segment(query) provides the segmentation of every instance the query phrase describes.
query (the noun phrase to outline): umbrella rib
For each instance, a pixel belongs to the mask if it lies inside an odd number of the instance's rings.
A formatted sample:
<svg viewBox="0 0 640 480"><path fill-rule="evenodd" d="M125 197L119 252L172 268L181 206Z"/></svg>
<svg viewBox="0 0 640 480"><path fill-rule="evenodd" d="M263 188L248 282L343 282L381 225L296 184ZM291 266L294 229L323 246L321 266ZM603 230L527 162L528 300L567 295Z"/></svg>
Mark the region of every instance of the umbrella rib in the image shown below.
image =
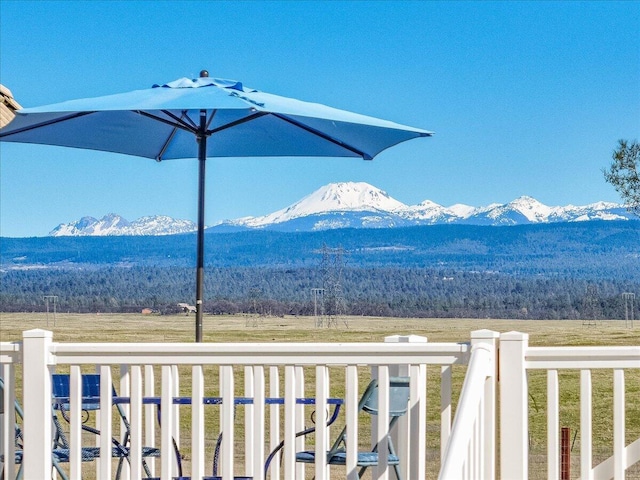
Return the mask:
<svg viewBox="0 0 640 480"><path fill-rule="evenodd" d="M231 128L236 126L256 119L269 114L269 112L256 112L256 113L238 120L234 121L211 130L207 130L207 135L211 135L219 132L226 129Z"/></svg>
<svg viewBox="0 0 640 480"><path fill-rule="evenodd" d="M48 126L52 125L69 120L96 113L95 111L89 111L87 112L77 112L66 116L52 120L43 122L25 127L8 132L4 133L0 132L0 138L6 137L17 134L25 132L39 128Z"/></svg>
<svg viewBox="0 0 640 480"><path fill-rule="evenodd" d="M172 118L177 122L185 125L188 124L195 130L197 130L198 126L191 119L187 114L187 110L183 110L182 112L182 116L178 117L168 110L162 110L163 113ZM186 123L185 121L185 117L187 121Z"/></svg>
<svg viewBox="0 0 640 480"><path fill-rule="evenodd" d="M177 131L178 126L174 126L171 132L162 146L159 153L156 157L156 161L160 162L166 150L173 139ZM187 115L187 111L183 109L181 120ZM164 111L167 115L174 116L170 112Z"/></svg>
<svg viewBox="0 0 640 480"><path fill-rule="evenodd" d="M175 123L169 120L150 113L145 111L138 110L133 111L138 114L159 122L164 123L168 125L188 131L195 134L196 130L190 127L186 122L182 121L177 117Z"/></svg>
<svg viewBox="0 0 640 480"><path fill-rule="evenodd" d="M356 154L366 160L372 160L373 158L371 155L353 146L332 137L320 131L288 117L284 115L276 113L270 113L274 116L280 119L304 130L321 138L337 145Z"/></svg>

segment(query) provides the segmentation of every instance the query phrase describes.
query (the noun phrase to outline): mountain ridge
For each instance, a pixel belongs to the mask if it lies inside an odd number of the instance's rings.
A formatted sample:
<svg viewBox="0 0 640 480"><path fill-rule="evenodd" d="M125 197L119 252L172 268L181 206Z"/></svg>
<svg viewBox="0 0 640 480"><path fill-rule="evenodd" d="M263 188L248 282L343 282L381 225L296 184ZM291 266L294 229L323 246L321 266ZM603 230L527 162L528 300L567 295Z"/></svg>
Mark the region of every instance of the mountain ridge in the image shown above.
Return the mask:
<svg viewBox="0 0 640 480"><path fill-rule="evenodd" d="M506 204L494 203L480 208L458 203L448 207L426 200L416 205L407 205L391 197L388 193L365 182L342 182L325 185L290 206L263 216L241 218L224 221L208 228L213 231L232 231L261 229L283 231L312 231L342 228L390 228L407 226L453 224L504 226L545 223L575 222L598 220L631 220L636 219L623 205L602 201L582 206L548 206L529 196L523 195ZM196 224L188 220L179 220L160 215L145 217L130 222L116 214L109 214L98 220L92 217L84 217L78 221L59 225L50 232L49 236L167 235L192 232L196 230Z"/></svg>

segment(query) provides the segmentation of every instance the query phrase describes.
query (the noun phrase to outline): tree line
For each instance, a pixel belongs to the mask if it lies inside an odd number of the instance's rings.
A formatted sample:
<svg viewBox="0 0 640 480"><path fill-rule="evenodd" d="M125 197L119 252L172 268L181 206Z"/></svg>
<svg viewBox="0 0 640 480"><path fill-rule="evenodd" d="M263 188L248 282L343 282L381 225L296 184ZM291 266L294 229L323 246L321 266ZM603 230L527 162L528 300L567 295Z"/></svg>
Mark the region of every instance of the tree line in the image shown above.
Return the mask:
<svg viewBox="0 0 640 480"><path fill-rule="evenodd" d="M608 319L625 319L625 303L621 293L633 293L640 300L640 286L635 280L619 279L590 279L582 277L501 274L496 272L422 267L363 267L347 265L340 269L337 280L343 303L341 314L350 315L439 318ZM129 268L112 266L103 268L6 270L0 274L0 311L45 311L44 295L58 295L57 311L80 312L138 312L145 307L167 314L180 312L177 302L194 303L195 275L192 268L138 266ZM210 314L295 315L313 315L318 307L311 290L326 287L326 272L317 266L296 268L274 267L210 267L205 274L205 312Z"/></svg>

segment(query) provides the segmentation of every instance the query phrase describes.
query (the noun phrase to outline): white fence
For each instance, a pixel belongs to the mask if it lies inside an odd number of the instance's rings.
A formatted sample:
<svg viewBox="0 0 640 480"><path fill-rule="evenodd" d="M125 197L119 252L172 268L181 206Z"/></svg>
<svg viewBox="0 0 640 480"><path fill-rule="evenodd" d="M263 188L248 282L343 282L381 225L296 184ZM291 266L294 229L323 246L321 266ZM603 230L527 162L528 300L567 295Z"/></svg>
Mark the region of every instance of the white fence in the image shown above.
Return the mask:
<svg viewBox="0 0 640 480"><path fill-rule="evenodd" d="M585 480L624 479L626 471L634 464L640 461L640 438L626 445L625 420L626 411L625 398L625 370L640 369L640 346L620 347L529 347L527 333L510 332L500 335L500 377L501 479L528 478L529 438L528 432L529 406L527 372L543 369L547 371L547 479L554 480L560 479L560 435L559 414L560 410L558 370L580 370L580 478ZM592 398L591 370L608 369L613 371L613 456L595 466L593 465ZM640 390L636 384L634 391Z"/></svg>
<svg viewBox="0 0 640 480"><path fill-rule="evenodd" d="M126 412L130 420L130 469L127 464L123 478L143 478L142 446L158 446L162 453L157 465L150 458L148 464L154 475L166 480L177 474L173 443L189 451L189 458L183 461L186 474L195 479L210 475L212 442L210 408L201 400L214 392L221 398L216 432L223 431L218 474L225 480L241 475L258 479L264 478L264 462L268 453L283 439L282 460L273 462L268 474L270 478L304 478L304 464L296 463L296 452L304 448L304 438L295 438L296 432L304 428L305 406L297 403L296 399L310 397L315 399L315 425L327 424L332 391L341 391L347 436L345 473L348 479L357 478L357 455L360 435L367 436L357 408L364 375L378 377L380 414L372 418L371 439L378 439L380 451L385 451L389 419L384 406L389 404L389 377L395 375L410 376L410 395L408 412L395 433L401 464L406 479L425 479L426 378L427 364L441 368L441 443L446 446L451 429L451 368L455 365L466 365L469 359L469 343L429 343L422 337L390 337L385 343L359 343L117 344L54 343L49 331L33 330L24 333L23 345L0 343L0 356L4 381L4 406L12 405L15 398L15 364L22 362L22 400L24 411L24 478L28 480L49 478L52 470L52 373L57 370L70 373L69 414L69 464L64 466L72 478L79 478L87 468L97 469L96 477L108 479L114 476L110 438L119 436L112 417L112 383L118 386L120 397L127 397ZM100 449L100 457L90 464L82 462L83 433L81 373L100 373L100 413L95 422L101 433L94 441ZM317 462L306 469L319 480L329 478L326 451L336 432L328 428L318 428L314 444ZM13 458L12 408L5 408L2 448L3 459ZM389 478L386 455L380 455L380 463L373 472L377 478ZM190 438L180 438L181 411L183 417L191 417ZM233 402L239 396L251 398L251 404L244 406L244 420L240 417ZM161 411L159 425L155 418L156 406L144 400L156 399ZM175 397L190 399L188 407L174 404ZM5 478L13 478L12 463L6 461ZM268 403L267 398L283 398L282 406ZM234 438L239 430L244 438L244 447Z"/></svg>
<svg viewBox="0 0 640 480"><path fill-rule="evenodd" d="M580 479L624 479L631 466L640 462L640 438L627 443L625 428L627 378L637 379L640 366L640 347L529 347L527 334L511 332L500 335L484 330L472 332L470 343L429 343L423 336L389 337L385 343L94 344L54 343L50 332L40 330L24 331L22 343L0 343L0 373L4 382L0 453L5 460L24 453L23 479L32 480L50 479L52 470L52 372L69 372L69 459L64 468L74 480L91 470L99 480L114 477L110 438L121 438L123 429L113 417L111 384L115 384L130 422L130 457L120 478L137 479L144 477L143 462L157 478L170 479L178 474L173 442L188 456L183 460L184 474L194 478L209 478L216 439L221 438L218 475L227 480L244 475L254 479L305 478L305 465L296 462L296 451L315 449L317 464L306 466L306 476L328 480L330 471L325 454L341 423L347 427L346 464L343 471L347 479L357 478L356 456L364 438L371 438L383 452L387 447L389 380L391 376L410 376L409 408L393 435L405 479L427 478L427 367L439 369L439 429L442 479L524 479L529 477L529 396L528 371L547 370L547 470L545 478L560 479L559 411L559 370L580 370ZM607 368L613 372L613 456L593 466L591 371ZM83 432L81 377L86 372L100 373L100 414L95 416L95 425L102 433L92 441L100 450L100 458L83 464L81 447L88 443ZM360 394L371 376L378 377L380 413L366 426L357 409ZM296 438L310 409L315 411L315 425L326 425L337 395L343 403L339 421L330 428L318 428L314 439L305 445L304 437ZM14 442L15 411L12 407L18 390L24 409L22 453ZM459 397L452 392L452 368L458 364L467 370ZM390 478L386 457L382 455L372 478ZM142 458L142 446L156 446L163 453L157 461ZM283 440L284 447L265 475L264 459ZM14 479L18 467L8 460L3 468L3 479ZM300 403L302 397L315 399L311 407ZM500 456L497 462L496 433L499 429ZM496 412L496 386L499 390L500 412ZM452 411L458 397L453 425ZM219 402L205 401L214 395Z"/></svg>

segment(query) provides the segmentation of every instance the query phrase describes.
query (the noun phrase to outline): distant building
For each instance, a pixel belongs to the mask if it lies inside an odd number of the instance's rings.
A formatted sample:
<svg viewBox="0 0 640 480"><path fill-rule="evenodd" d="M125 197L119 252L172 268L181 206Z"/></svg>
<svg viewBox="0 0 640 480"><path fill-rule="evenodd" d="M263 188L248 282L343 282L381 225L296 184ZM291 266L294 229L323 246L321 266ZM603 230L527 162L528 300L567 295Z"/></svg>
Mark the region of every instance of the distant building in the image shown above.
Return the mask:
<svg viewBox="0 0 640 480"><path fill-rule="evenodd" d="M0 84L0 96L2 101L0 105L0 128L3 127L12 121L15 116L14 111L22 108L18 102L14 98L10 90L6 87Z"/></svg>
<svg viewBox="0 0 640 480"><path fill-rule="evenodd" d="M196 313L196 307L188 304L186 303L178 303L177 306L182 309L185 314L188 315L192 312L195 313Z"/></svg>

